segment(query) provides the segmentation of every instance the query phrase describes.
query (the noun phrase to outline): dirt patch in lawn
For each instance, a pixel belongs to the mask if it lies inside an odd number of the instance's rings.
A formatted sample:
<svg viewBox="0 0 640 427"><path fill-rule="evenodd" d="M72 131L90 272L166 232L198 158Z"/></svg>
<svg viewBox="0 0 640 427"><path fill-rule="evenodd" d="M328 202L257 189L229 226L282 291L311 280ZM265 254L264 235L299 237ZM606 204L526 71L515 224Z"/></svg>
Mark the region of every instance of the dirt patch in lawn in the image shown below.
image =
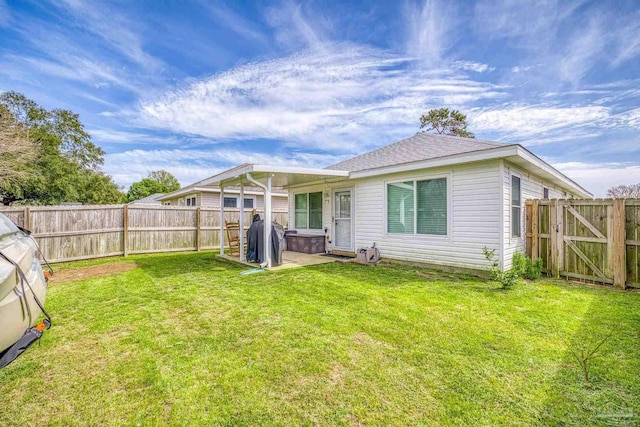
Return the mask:
<svg viewBox="0 0 640 427"><path fill-rule="evenodd" d="M113 263L68 269L55 272L53 276L50 280L51 283L57 283L74 281L92 278L112 275L132 270L139 266L133 262L119 262L117 263Z"/></svg>

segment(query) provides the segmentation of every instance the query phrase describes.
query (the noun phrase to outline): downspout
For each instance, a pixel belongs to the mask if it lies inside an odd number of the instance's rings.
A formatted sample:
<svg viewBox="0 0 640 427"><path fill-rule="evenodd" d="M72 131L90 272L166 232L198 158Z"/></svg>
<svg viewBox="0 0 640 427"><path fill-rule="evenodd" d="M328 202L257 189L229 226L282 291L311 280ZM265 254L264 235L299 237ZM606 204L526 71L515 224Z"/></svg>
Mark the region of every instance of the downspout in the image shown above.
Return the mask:
<svg viewBox="0 0 640 427"><path fill-rule="evenodd" d="M506 226L510 226L509 221L510 215L505 216L505 207L506 209L505 200L505 170L504 159L501 159L499 164L500 178L500 212L499 216L500 218L499 241L499 256L500 270L504 272L505 264L505 253L506 249L505 228Z"/></svg>
<svg viewBox="0 0 640 427"><path fill-rule="evenodd" d="M264 192L264 246L263 244L264 252L264 261L260 266L270 268L271 266L271 224L271 176L267 176L267 186L252 177L250 173L246 173L246 177L248 181L261 188Z"/></svg>
<svg viewBox="0 0 640 427"><path fill-rule="evenodd" d="M246 254L244 249L245 247L245 240L244 219L245 215L244 210L244 185L242 181L240 184L240 207L239 230L240 228L239 237L240 250L239 257L240 261L245 261Z"/></svg>
<svg viewBox="0 0 640 427"><path fill-rule="evenodd" d="M225 235L224 237L225 229L225 222L224 199L224 185L220 184L220 235L219 239L220 245L220 256L225 256Z"/></svg>

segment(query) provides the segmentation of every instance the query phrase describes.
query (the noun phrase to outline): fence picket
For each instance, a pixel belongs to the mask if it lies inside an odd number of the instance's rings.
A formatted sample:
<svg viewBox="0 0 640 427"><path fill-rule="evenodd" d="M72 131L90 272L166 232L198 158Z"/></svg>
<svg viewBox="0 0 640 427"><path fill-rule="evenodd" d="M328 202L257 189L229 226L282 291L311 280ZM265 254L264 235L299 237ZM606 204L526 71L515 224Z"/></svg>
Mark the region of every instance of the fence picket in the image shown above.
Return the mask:
<svg viewBox="0 0 640 427"><path fill-rule="evenodd" d="M640 226L640 217L637 210L640 203L640 199L599 199L593 200L554 199L550 200L527 200L527 206L532 208L531 214L527 216L527 230L531 230L526 237L531 246L527 248L527 253L533 257L542 256L544 267L556 277L564 277L610 284L623 289L630 285L637 286L640 282L638 257L640 242L637 238Z"/></svg>
<svg viewBox="0 0 640 427"><path fill-rule="evenodd" d="M19 226L31 229L45 256L51 262L60 262L119 255L210 249L218 246L221 228L218 209L203 207L187 207L128 205L101 205L97 206L43 206L21 207L0 207L0 211ZM286 227L288 223L288 212L276 211L271 213L274 220ZM230 221L239 219L239 209L225 209L225 218ZM245 213L245 224L251 224L251 210Z"/></svg>

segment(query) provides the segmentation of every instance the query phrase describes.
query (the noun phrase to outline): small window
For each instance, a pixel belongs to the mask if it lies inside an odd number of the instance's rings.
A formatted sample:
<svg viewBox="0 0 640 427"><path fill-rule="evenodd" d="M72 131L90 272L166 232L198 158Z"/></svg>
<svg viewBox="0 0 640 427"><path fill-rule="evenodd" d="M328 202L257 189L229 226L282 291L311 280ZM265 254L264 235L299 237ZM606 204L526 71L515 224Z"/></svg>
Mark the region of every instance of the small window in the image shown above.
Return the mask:
<svg viewBox="0 0 640 427"><path fill-rule="evenodd" d="M227 208L236 208L238 207L237 198L235 197L224 197L224 207Z"/></svg>
<svg viewBox="0 0 640 427"><path fill-rule="evenodd" d="M304 193L296 194L294 199L295 217L295 227L299 229L322 229L322 192L316 192L314 193Z"/></svg>
<svg viewBox="0 0 640 427"><path fill-rule="evenodd" d="M543 187L543 198L545 199L549 199L549 189L545 187Z"/></svg>
<svg viewBox="0 0 640 427"><path fill-rule="evenodd" d="M244 208L247 209L253 209L254 207L254 199L252 198L245 198L244 201Z"/></svg>
<svg viewBox="0 0 640 427"><path fill-rule="evenodd" d="M522 209L521 206L521 181L519 177L512 175L511 184L511 231L512 237L521 237L521 213Z"/></svg>
<svg viewBox="0 0 640 427"><path fill-rule="evenodd" d="M186 199L186 205L189 206L196 206L197 204L197 199L194 195L194 197L190 197Z"/></svg>

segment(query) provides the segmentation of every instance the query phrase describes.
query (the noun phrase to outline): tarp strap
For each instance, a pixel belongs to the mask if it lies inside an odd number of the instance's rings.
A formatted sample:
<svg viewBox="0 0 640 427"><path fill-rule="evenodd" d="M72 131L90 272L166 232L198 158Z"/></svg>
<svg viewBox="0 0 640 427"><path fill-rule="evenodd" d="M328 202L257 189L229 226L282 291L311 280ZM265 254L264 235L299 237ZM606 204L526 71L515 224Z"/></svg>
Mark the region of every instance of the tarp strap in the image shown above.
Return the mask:
<svg viewBox="0 0 640 427"><path fill-rule="evenodd" d="M51 323L51 318L44 308L42 304L39 300L35 292L29 283L24 273L18 264L7 256L0 250L0 257L4 258L8 262L14 266L20 278L21 285L24 296L26 298L25 284L29 288L36 303L42 312L49 324ZM32 322L30 310L28 304L26 304L30 319L30 323Z"/></svg>
<svg viewBox="0 0 640 427"><path fill-rule="evenodd" d="M31 231L25 228L16 225L17 228L23 233L30 238L35 244L38 252L42 260L43 260L49 271L49 274L44 276L48 280L54 273L54 271L50 264L44 255L38 244L35 239L32 235Z"/></svg>

